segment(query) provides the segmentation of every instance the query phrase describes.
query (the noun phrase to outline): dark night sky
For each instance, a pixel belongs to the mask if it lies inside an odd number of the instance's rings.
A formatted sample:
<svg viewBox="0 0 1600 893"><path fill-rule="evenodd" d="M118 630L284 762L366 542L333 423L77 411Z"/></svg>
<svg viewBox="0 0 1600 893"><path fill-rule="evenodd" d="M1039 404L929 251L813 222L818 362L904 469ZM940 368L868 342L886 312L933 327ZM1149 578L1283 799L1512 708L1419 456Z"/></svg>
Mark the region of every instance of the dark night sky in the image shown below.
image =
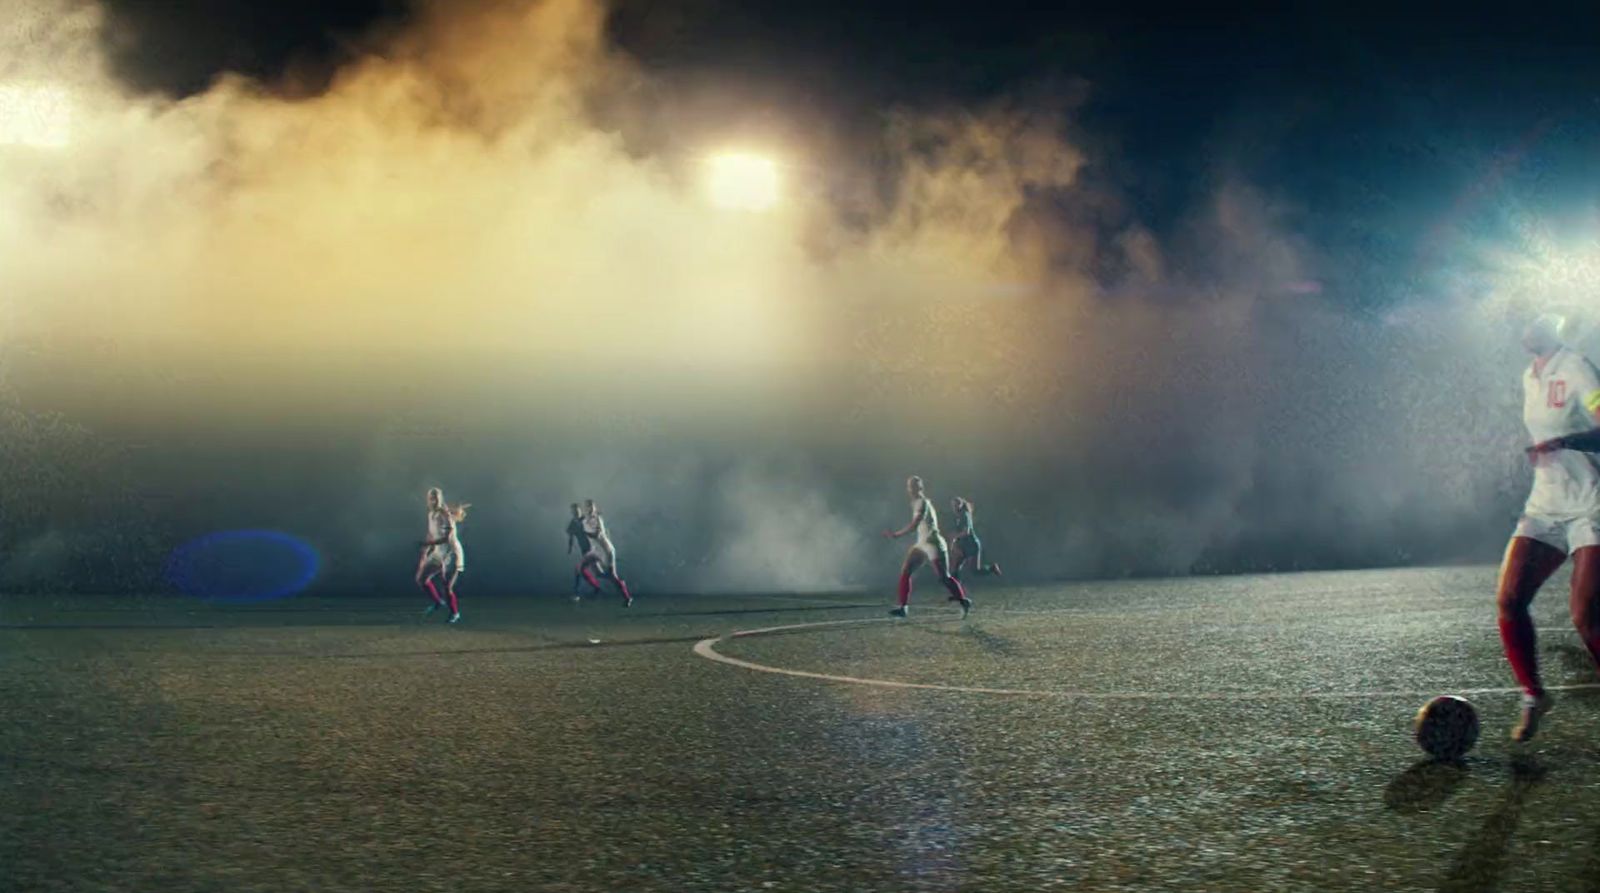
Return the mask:
<svg viewBox="0 0 1600 893"><path fill-rule="evenodd" d="M1245 11L1127 3L1048 8L1036 3L810 3L626 0L613 7L609 30L621 49L664 78L712 78L736 85L752 104L823 109L843 129L870 125L886 109L1067 95L1086 84L1088 100L1070 116L1076 141L1094 148L1092 176L1112 181L1135 215L1160 229L1222 176L1240 175L1294 208L1294 224L1324 258L1343 300L1381 305L1431 288L1428 251L1444 231L1489 235L1505 225L1503 196L1509 192L1551 214L1577 213L1600 197L1590 166L1600 144L1600 12L1586 4L1379 7L1364 10L1337 4L1283 4ZM120 76L142 89L179 95L200 90L221 71L314 84L332 70L366 29L403 22L412 11L404 0L258 4L240 0L186 0L159 4L113 0L109 37Z"/></svg>

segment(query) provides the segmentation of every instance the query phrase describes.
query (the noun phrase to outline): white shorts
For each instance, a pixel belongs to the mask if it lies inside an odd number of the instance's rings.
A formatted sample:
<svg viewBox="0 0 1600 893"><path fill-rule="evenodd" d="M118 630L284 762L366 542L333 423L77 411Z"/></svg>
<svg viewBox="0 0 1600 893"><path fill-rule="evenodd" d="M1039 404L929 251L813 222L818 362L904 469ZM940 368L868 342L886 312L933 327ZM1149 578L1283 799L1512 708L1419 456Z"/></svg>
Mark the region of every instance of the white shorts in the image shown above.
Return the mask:
<svg viewBox="0 0 1600 893"><path fill-rule="evenodd" d="M591 547L582 557L582 561L595 560L602 571L610 571L614 568L616 561L615 554L599 547Z"/></svg>
<svg viewBox="0 0 1600 893"><path fill-rule="evenodd" d="M930 563L949 558L947 545L941 536L933 539L918 542L911 549L921 552Z"/></svg>
<svg viewBox="0 0 1600 893"><path fill-rule="evenodd" d="M446 547L433 547L428 551L424 564L424 568L438 568L442 573L450 570L452 566L458 573L465 570L464 550L459 551Z"/></svg>
<svg viewBox="0 0 1600 893"><path fill-rule="evenodd" d="M1514 536L1532 539L1547 544L1568 554L1582 548L1600 546L1600 517L1586 517L1574 519L1553 519L1525 514L1518 522Z"/></svg>

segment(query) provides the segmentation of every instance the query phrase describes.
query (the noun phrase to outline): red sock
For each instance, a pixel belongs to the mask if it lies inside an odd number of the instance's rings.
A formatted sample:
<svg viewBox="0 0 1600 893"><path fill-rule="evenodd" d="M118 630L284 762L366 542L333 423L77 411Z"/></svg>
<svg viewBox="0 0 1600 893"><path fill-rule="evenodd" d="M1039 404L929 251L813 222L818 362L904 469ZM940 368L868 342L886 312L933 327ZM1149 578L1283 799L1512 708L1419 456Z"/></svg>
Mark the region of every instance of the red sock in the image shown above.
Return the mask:
<svg viewBox="0 0 1600 893"><path fill-rule="evenodd" d="M617 586L623 595L626 601L631 601L632 598L625 580L618 578L614 578Z"/></svg>
<svg viewBox="0 0 1600 893"><path fill-rule="evenodd" d="M966 598L963 585L961 581L952 576L946 575L944 578L944 582L952 597L959 600L963 600Z"/></svg>
<svg viewBox="0 0 1600 893"><path fill-rule="evenodd" d="M447 586L447 593L449 601L449 607L452 614L459 614L458 600L452 584Z"/></svg>
<svg viewBox="0 0 1600 893"><path fill-rule="evenodd" d="M948 573L944 561L936 559L934 563L936 570L940 573L942 581L950 593L952 599L962 600L966 598L963 587L959 579Z"/></svg>
<svg viewBox="0 0 1600 893"><path fill-rule="evenodd" d="M898 590L898 605L904 607L908 604L912 589L912 578L910 574L903 572L899 579Z"/></svg>
<svg viewBox="0 0 1600 893"><path fill-rule="evenodd" d="M1531 617L1525 607L1507 616L1502 616L1499 621L1499 627L1506 657L1517 681L1528 694L1541 695L1543 691L1539 676L1536 652L1536 635Z"/></svg>
<svg viewBox="0 0 1600 893"><path fill-rule="evenodd" d="M432 579L424 581L425 587L436 605L443 606L443 601L439 595Z"/></svg>
<svg viewBox="0 0 1600 893"><path fill-rule="evenodd" d="M581 569L581 573L584 579L597 591L602 588L598 580L594 575L591 569L586 565Z"/></svg>

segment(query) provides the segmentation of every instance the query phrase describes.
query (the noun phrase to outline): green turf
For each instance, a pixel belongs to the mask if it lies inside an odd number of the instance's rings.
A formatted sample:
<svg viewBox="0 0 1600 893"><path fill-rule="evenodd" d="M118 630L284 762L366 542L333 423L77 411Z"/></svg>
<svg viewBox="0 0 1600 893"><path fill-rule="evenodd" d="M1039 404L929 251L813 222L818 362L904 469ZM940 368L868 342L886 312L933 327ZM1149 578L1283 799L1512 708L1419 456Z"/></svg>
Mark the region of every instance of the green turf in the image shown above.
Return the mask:
<svg viewBox="0 0 1600 893"><path fill-rule="evenodd" d="M1600 693L1566 692L1535 745L1515 748L1504 740L1516 706L1512 694L1477 695L1485 737L1463 767L1423 765L1407 731L1420 696L1326 697L1365 690L1436 693L1509 685L1493 628L1492 571L1480 568L1004 588L974 586L980 607L963 625L924 580L910 623L862 623L721 640L718 652L771 667L872 679L1028 690L1023 697L884 688L755 672L696 657L694 642L738 630L882 615L879 599L852 593L816 598L642 598L630 612L610 600L573 607L556 597L465 601L462 627L419 619L419 600L301 600L229 609L170 599L3 599L0 613L0 888L22 890L1108 890L1600 890ZM1551 684L1596 681L1567 619L1563 577L1535 605Z"/></svg>

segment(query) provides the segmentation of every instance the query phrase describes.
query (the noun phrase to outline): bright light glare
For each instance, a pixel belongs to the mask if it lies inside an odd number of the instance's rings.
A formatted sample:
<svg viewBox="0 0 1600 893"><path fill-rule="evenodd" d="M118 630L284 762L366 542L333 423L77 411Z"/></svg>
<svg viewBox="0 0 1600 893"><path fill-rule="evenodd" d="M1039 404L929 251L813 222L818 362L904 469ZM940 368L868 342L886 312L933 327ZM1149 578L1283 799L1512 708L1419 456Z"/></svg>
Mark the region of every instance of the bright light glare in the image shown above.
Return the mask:
<svg viewBox="0 0 1600 893"><path fill-rule="evenodd" d="M50 86L0 85L0 145L19 145L48 148L61 148L68 144L71 128L71 110L69 94L64 88Z"/></svg>
<svg viewBox="0 0 1600 893"><path fill-rule="evenodd" d="M743 210L765 210L774 206L779 198L780 188L778 164L773 160L748 153L728 153L713 157L708 161L707 184L711 199L719 207Z"/></svg>

